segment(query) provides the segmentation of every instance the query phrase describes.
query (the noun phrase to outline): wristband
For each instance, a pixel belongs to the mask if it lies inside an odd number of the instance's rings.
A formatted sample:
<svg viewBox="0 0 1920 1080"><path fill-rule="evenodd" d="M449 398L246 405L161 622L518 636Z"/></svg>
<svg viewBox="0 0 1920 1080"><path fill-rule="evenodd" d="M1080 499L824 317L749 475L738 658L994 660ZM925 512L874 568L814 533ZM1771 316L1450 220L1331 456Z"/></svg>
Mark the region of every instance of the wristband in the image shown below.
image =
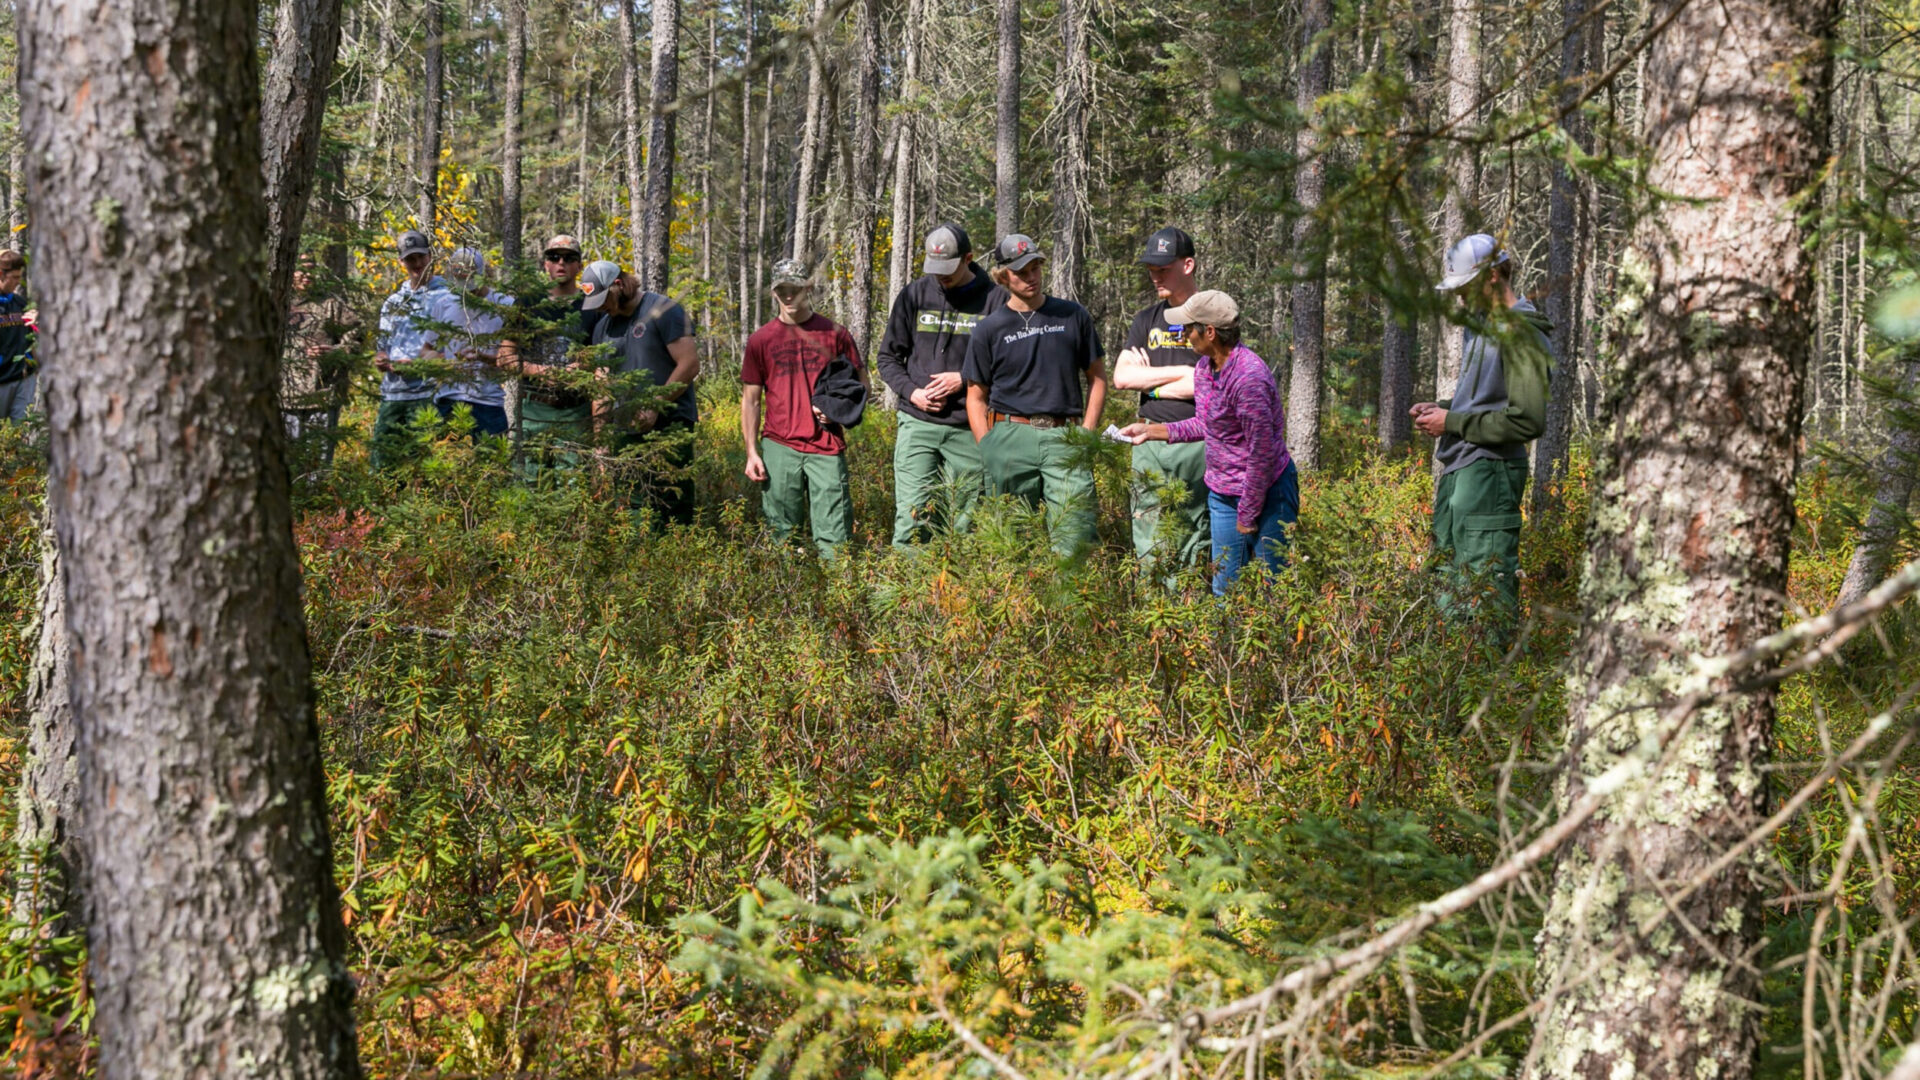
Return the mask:
<svg viewBox="0 0 1920 1080"><path fill-rule="evenodd" d="M1148 389L1145 393L1146 398L1151 399L1157 399L1159 395L1158 387Z"/></svg>

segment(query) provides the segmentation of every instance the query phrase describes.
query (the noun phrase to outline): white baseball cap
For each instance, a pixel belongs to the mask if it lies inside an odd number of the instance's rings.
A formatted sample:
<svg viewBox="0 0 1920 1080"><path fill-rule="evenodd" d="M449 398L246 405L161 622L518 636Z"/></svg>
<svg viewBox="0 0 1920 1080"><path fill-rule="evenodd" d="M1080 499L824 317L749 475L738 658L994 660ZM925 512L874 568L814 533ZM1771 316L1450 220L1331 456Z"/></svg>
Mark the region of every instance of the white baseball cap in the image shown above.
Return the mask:
<svg viewBox="0 0 1920 1080"><path fill-rule="evenodd" d="M1440 291L1453 291L1475 280L1488 266L1509 263L1510 257L1493 236L1483 233L1477 233L1462 238L1447 249L1443 259L1443 279L1435 288Z"/></svg>

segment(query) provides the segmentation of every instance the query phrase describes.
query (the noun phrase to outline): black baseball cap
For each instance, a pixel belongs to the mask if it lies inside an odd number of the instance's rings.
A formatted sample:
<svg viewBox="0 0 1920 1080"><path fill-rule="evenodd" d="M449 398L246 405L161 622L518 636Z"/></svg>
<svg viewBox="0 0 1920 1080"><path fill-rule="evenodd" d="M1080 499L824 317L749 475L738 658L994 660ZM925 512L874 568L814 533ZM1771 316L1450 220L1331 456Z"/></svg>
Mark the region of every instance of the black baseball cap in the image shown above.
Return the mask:
<svg viewBox="0 0 1920 1080"><path fill-rule="evenodd" d="M1181 259L1195 257L1195 248L1191 237L1181 228L1169 226L1154 233L1149 237L1138 262L1145 265L1160 267L1170 265Z"/></svg>

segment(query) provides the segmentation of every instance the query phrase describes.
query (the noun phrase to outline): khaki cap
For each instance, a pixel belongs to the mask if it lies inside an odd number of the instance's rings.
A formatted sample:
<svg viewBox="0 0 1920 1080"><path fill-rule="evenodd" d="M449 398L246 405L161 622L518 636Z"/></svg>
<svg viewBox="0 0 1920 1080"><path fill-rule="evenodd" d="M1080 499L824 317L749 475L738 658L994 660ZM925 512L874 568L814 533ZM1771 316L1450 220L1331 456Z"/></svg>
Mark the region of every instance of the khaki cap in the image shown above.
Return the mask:
<svg viewBox="0 0 1920 1080"><path fill-rule="evenodd" d="M1188 325L1193 324L1218 327L1237 326L1240 312L1236 301L1226 293L1216 290L1205 290L1195 294L1183 304L1166 310L1163 318L1170 324Z"/></svg>

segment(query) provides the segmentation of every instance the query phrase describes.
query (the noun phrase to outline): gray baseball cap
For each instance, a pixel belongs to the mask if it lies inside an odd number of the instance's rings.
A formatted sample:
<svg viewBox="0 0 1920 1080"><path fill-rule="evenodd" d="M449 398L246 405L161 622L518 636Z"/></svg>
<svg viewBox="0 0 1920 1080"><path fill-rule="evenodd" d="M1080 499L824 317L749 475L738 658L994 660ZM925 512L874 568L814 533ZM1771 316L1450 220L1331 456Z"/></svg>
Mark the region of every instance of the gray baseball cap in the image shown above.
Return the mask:
<svg viewBox="0 0 1920 1080"><path fill-rule="evenodd" d="M1510 256L1492 235L1481 233L1465 236L1448 248L1443 259L1443 279L1435 288L1440 291L1453 291L1473 281L1488 267L1509 262Z"/></svg>
<svg viewBox="0 0 1920 1080"><path fill-rule="evenodd" d="M464 247L455 250L448 258L445 265L447 273L452 276L462 278L476 278L484 276L488 269L488 263L483 253L471 247Z"/></svg>
<svg viewBox="0 0 1920 1080"><path fill-rule="evenodd" d="M938 275L948 275L957 271L971 252L970 240L963 228L956 223L944 223L932 231L926 238L923 272Z"/></svg>
<svg viewBox="0 0 1920 1080"><path fill-rule="evenodd" d="M416 230L410 230L401 234L397 241L398 257L403 259L413 254L431 254L432 244L429 238L423 232Z"/></svg>
<svg viewBox="0 0 1920 1080"><path fill-rule="evenodd" d="M622 269L617 263L601 260L589 264L581 274L578 284L586 296L582 303L583 310L597 310L604 306L608 298L608 289L621 277Z"/></svg>
<svg viewBox="0 0 1920 1080"><path fill-rule="evenodd" d="M1046 257L1039 249L1037 244L1031 237L1016 233L1002 238L996 248L994 260L996 267L1019 271L1036 260L1042 260Z"/></svg>

